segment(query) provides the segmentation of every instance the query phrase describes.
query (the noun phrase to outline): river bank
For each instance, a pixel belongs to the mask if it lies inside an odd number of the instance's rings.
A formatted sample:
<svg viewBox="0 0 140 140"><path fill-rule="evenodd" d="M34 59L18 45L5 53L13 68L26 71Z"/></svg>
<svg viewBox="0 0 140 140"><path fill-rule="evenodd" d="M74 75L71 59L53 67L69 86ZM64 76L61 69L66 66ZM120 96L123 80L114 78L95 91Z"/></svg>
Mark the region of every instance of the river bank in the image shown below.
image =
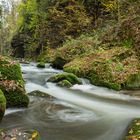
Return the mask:
<svg viewBox="0 0 140 140"><path fill-rule="evenodd" d="M8 112L3 119L2 123L0 124L1 128L9 130L9 131L16 128L22 133L26 133L26 135L31 135L34 130L39 131L42 140L66 140L64 139L73 140L79 140L83 139L90 140L101 140L105 139L112 140L119 140L123 139L125 134L127 130L128 125L132 119L140 116L139 103L139 98L121 94L115 91L105 88L97 87L92 85L86 80L82 79L83 83L82 85L76 85L70 88L71 89L62 88L53 83L46 82L50 77L54 75L63 72L52 68L48 64L45 69L41 69L37 68L35 63L30 64L22 64L22 70L24 79L26 82L26 91L29 93L35 90L38 90L57 98L52 99L44 98L40 97L30 96L30 104L28 109L18 110Z"/></svg>

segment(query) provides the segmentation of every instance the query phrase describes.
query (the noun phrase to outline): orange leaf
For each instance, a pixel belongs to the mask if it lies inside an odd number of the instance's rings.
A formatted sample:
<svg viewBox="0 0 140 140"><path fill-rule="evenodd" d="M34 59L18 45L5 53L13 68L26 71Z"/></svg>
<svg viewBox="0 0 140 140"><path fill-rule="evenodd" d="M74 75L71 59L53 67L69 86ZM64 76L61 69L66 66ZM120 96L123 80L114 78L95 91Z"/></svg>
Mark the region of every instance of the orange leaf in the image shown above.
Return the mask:
<svg viewBox="0 0 140 140"><path fill-rule="evenodd" d="M129 134L133 134L134 130L133 132L132 128L129 132Z"/></svg>

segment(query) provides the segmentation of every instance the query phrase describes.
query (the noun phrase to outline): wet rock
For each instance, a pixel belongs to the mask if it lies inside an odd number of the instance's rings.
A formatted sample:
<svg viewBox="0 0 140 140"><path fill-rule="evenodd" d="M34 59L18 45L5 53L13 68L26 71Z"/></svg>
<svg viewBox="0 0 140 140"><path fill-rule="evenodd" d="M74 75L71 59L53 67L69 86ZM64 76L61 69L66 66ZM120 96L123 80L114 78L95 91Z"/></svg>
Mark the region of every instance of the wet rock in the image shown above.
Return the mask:
<svg viewBox="0 0 140 140"><path fill-rule="evenodd" d="M67 87L68 88L72 87L72 84L67 80L63 80L59 82L58 85L62 87Z"/></svg>
<svg viewBox="0 0 140 140"><path fill-rule="evenodd" d="M3 92L7 102L7 107L27 107L29 103L29 99L25 92L24 81L22 75L21 69L19 63L15 61L11 61L10 59L0 56L0 88Z"/></svg>
<svg viewBox="0 0 140 140"><path fill-rule="evenodd" d="M37 67L40 68L45 68L45 63L43 62L41 62L37 64Z"/></svg>
<svg viewBox="0 0 140 140"><path fill-rule="evenodd" d="M36 91L33 91L27 94L30 96L35 96L45 98L50 98L48 99L53 98L54 98L54 97L46 93L42 92L38 90L34 90Z"/></svg>
<svg viewBox="0 0 140 140"><path fill-rule="evenodd" d="M63 74L58 74L48 79L48 82L52 82L56 83L60 86L65 87L70 87L75 84L81 84L81 82L76 75L75 75L71 73L61 73Z"/></svg>

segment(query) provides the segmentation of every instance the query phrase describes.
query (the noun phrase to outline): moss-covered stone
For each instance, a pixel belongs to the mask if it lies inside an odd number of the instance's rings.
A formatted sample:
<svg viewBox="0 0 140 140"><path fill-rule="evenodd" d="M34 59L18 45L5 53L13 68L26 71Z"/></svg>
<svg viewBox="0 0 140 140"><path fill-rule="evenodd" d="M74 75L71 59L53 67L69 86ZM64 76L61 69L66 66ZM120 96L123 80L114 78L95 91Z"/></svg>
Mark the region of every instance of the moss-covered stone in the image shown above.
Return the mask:
<svg viewBox="0 0 140 140"><path fill-rule="evenodd" d="M43 62L41 62L37 64L37 67L40 68L45 68L45 63Z"/></svg>
<svg viewBox="0 0 140 140"><path fill-rule="evenodd" d="M6 107L6 100L4 95L2 91L0 89L0 121L1 121L4 115Z"/></svg>
<svg viewBox="0 0 140 140"><path fill-rule="evenodd" d="M26 92L18 89L15 89L14 91L10 89L11 90L6 91L8 90L5 90L5 87L1 87L0 85L0 87L3 91L6 99L7 101L7 107L28 107L29 102L29 98L28 97L25 93Z"/></svg>
<svg viewBox="0 0 140 140"><path fill-rule="evenodd" d="M61 73L63 74L58 74L54 76L49 79L48 78L48 82L51 82L58 83L58 85L63 86L67 86L65 87L70 86L71 86L75 84L81 84L81 82L76 75L75 75L71 73Z"/></svg>
<svg viewBox="0 0 140 140"><path fill-rule="evenodd" d="M0 88L3 92L6 98L7 102L7 107L27 107L29 103L29 99L27 95L25 93L24 81L22 75L21 69L19 63L15 62L16 61L11 61L10 59L0 56Z"/></svg>
<svg viewBox="0 0 140 140"><path fill-rule="evenodd" d="M125 140L140 140L140 119L137 119L133 120L128 129L128 131L124 139Z"/></svg>
<svg viewBox="0 0 140 140"><path fill-rule="evenodd" d="M130 48L118 47L113 47L115 48L104 50L105 49L97 50L94 52L75 59L69 63L64 66L64 71L73 73L81 77L85 77L89 79L93 85L104 86L113 89L117 90L126 89L139 89L140 87L140 73L140 64L138 59L134 51Z"/></svg>
<svg viewBox="0 0 140 140"><path fill-rule="evenodd" d="M93 73L91 77L90 78L91 83L97 86L102 86L110 88L116 90L120 90L121 89L121 85L117 83L108 81L109 80L103 80L97 75Z"/></svg>
<svg viewBox="0 0 140 140"><path fill-rule="evenodd" d="M5 59L5 58L0 56L0 76L1 80L5 79L18 81L21 86L25 85L24 84L23 80L22 75L21 69L19 63L18 63L14 61L8 60L10 59Z"/></svg>
<svg viewBox="0 0 140 140"><path fill-rule="evenodd" d="M67 80L63 80L59 82L58 85L62 87L67 87L68 88L72 87L72 84Z"/></svg>

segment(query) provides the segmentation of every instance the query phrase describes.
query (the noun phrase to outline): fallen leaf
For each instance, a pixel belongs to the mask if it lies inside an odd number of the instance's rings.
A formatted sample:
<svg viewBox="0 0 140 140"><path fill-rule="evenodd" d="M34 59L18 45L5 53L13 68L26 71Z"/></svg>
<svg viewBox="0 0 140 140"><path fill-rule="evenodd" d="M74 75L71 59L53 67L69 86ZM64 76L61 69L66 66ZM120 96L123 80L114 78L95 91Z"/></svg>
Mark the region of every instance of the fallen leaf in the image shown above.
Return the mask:
<svg viewBox="0 0 140 140"><path fill-rule="evenodd" d="M134 130L133 132L132 128L129 132L129 134L133 134Z"/></svg>
<svg viewBox="0 0 140 140"><path fill-rule="evenodd" d="M32 137L33 139L37 137L38 133L36 131L32 133Z"/></svg>

